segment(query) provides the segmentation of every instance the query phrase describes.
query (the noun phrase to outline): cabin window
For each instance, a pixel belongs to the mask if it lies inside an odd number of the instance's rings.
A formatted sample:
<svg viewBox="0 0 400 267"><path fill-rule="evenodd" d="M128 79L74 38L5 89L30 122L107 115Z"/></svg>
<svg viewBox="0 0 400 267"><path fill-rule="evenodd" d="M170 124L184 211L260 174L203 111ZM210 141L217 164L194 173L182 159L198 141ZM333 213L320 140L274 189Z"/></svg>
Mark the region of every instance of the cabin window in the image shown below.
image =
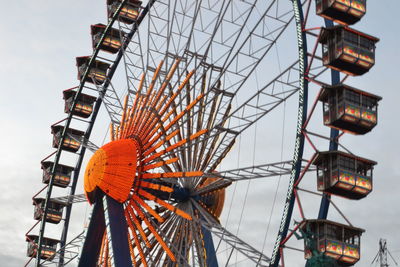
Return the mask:
<svg viewBox="0 0 400 267"><path fill-rule="evenodd" d="M77 102L75 107L74 110L76 112L80 114L81 113L85 115L90 115L92 113L93 107L92 105L82 102Z"/></svg>
<svg viewBox="0 0 400 267"><path fill-rule="evenodd" d="M362 98L362 107L368 109L375 111L377 110L377 103L376 99L363 95Z"/></svg>
<svg viewBox="0 0 400 267"><path fill-rule="evenodd" d="M341 240L342 235L342 231L338 226L334 225L327 224L326 227L326 232L325 237L329 239L337 240Z"/></svg>
<svg viewBox="0 0 400 267"><path fill-rule="evenodd" d="M351 91L345 91L346 97L345 95L346 102L347 102L354 105L359 106L360 104L360 94L355 93L357 92Z"/></svg>
<svg viewBox="0 0 400 267"><path fill-rule="evenodd" d="M343 157L345 156L340 156L339 159L339 165L341 169L344 169L350 171L355 171L355 160L351 158Z"/></svg>
<svg viewBox="0 0 400 267"><path fill-rule="evenodd" d="M358 35L355 34L355 33L347 31L342 31L344 35L344 41L351 44L358 45Z"/></svg>

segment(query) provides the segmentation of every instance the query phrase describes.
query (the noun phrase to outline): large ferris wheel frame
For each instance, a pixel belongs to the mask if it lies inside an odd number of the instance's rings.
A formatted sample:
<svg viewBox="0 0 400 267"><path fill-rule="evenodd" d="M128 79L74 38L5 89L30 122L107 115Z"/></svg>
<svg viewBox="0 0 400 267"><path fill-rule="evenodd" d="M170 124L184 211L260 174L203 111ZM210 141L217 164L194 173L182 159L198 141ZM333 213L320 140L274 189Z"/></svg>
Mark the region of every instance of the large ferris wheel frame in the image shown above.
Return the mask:
<svg viewBox="0 0 400 267"><path fill-rule="evenodd" d="M297 37L299 60L298 59L299 84L297 89L299 93L298 119L294 154L290 174L289 186L285 202L285 206L278 234L273 252L272 258L268 259L264 262L270 262L270 266L278 266L279 261L281 254L281 242L286 238L289 227L290 221L295 199L294 192L294 186L300 175L303 160L302 156L304 148L304 143L303 126L307 119L308 62L306 33L304 30L304 16L302 7L304 3L299 0L292 0ZM90 122L84 136L84 140L89 140L96 118L103 101L107 98L106 94L112 78L125 52L139 26L152 7L158 1L150 0L147 5L142 11L138 19L127 36L122 48L118 53L107 75L107 79L100 92L94 107ZM74 99L73 108L85 86L85 81L90 69L100 50L100 45L106 34L113 25L117 18L118 14L126 0L123 0L108 24L99 44L94 51L88 66L84 74ZM40 227L37 258L37 266L40 266L40 251L46 224L45 220L48 209L48 202L51 198L54 175L53 175L48 186L44 211ZM84 156L88 145L82 147L75 169L69 199L74 196L77 183ZM52 173L54 174L54 170L60 159L62 142L67 135L67 131L73 117L71 112L66 121L61 141L56 153ZM66 243L72 204L67 205L65 221L60 242L61 248L65 247ZM324 197L319 216L321 218L326 218L329 202ZM60 250L59 266L64 266L64 249ZM337 84L339 75L337 71L332 71L332 82ZM337 130L332 130L331 140L337 134ZM283 29L288 26L292 19L289 19ZM280 34L278 34L275 40L271 41L272 44L279 38ZM331 141L331 148L334 149L335 143ZM115 118L116 114L110 114L111 119ZM254 121L245 127L249 127ZM294 67L292 65L289 70ZM327 21L328 24L332 22Z"/></svg>

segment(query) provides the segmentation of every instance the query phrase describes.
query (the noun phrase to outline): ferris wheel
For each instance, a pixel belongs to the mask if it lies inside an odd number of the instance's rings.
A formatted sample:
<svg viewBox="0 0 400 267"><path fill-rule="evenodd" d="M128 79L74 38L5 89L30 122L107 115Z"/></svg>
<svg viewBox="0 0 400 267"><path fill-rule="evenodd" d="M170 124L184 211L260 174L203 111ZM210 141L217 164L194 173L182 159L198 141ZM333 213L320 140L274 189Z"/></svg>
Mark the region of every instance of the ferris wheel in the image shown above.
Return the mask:
<svg viewBox="0 0 400 267"><path fill-rule="evenodd" d="M36 223L27 233L29 266L214 266L293 266L297 264L311 266L351 266L360 260L360 237L364 230L354 226L335 202L336 198L350 202L362 199L372 191L372 171L377 162L363 157L339 142L345 134L362 135L372 130L377 124L377 108L380 97L349 85L350 76L359 76L369 71L375 63L375 44L380 40L348 26L359 21L366 13L366 0L219 1L159 0L107 0L107 23L91 25L93 55L76 57L79 85L63 91L67 117L51 126L55 151L42 161L44 188L33 197ZM87 226L76 232L74 221L84 219L73 214L82 203L90 203L90 215ZM94 140L105 135L104 142Z"/></svg>

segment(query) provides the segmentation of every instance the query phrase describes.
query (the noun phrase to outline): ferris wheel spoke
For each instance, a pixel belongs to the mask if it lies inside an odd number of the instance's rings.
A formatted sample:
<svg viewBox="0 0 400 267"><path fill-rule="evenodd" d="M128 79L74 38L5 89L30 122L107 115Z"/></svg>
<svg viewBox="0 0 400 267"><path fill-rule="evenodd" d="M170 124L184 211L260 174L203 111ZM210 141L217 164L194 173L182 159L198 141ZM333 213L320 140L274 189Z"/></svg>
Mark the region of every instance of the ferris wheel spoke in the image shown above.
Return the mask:
<svg viewBox="0 0 400 267"><path fill-rule="evenodd" d="M212 175L208 176L206 175L203 177L208 177L217 178L217 180L197 189L193 192L193 195L205 195L227 187L231 185L232 183L232 181L222 179L218 179L221 177Z"/></svg>
<svg viewBox="0 0 400 267"><path fill-rule="evenodd" d="M194 240L196 250L195 251L197 258L197 259L199 266L207 266L206 262L207 256L205 249L204 242L201 230L201 225L200 225L198 220L189 223L191 227L192 231L191 232L193 235L193 242Z"/></svg>
<svg viewBox="0 0 400 267"><path fill-rule="evenodd" d="M100 148L95 144L93 143L84 136L77 136L70 133L67 133L67 136L79 143L84 147L91 151L91 152L95 152Z"/></svg>
<svg viewBox="0 0 400 267"><path fill-rule="evenodd" d="M297 92L298 88L287 82L284 83L288 86L279 92L274 91L277 84L281 84L280 78L286 74L289 75L292 69L293 68L289 68L276 79L258 92L252 97L245 102L225 119L226 121L230 119L230 126L223 126L224 122L216 125L210 134L222 132L224 133L208 164L210 170L214 170L231 149L235 141L235 138L259 120L286 101L286 100ZM271 89L271 93L267 91Z"/></svg>
<svg viewBox="0 0 400 267"><path fill-rule="evenodd" d="M253 95L242 103L238 108L231 113L229 115L225 120L234 119L234 125L228 127L229 130L241 133L242 132L268 113L285 101L298 91L298 70L297 66L298 62L297 60L275 77Z"/></svg>
<svg viewBox="0 0 400 267"><path fill-rule="evenodd" d="M194 146L198 143L201 144L200 154L205 156L200 169L206 168L211 171L215 169L222 160L227 154L234 144L236 137L242 133L256 122L286 101L298 91L298 77L297 60L261 89L245 101L235 110L231 112L229 108L226 111L230 112L224 114L221 121L213 124L210 130L204 135L195 141L191 142L190 146ZM187 151L189 145L187 144L177 149ZM214 122L215 118L209 121ZM229 125L226 125L230 119Z"/></svg>
<svg viewBox="0 0 400 267"><path fill-rule="evenodd" d="M175 218L173 222L173 227L171 227L169 237L171 242L170 244L172 249L177 256L177 262L171 262L168 258L164 262L166 266L174 266L178 263L179 267L182 263L183 265L188 264L187 260L183 261L181 259L188 259L188 252L190 248L190 244L187 243L189 238L192 234L189 226L190 222L186 220L179 218Z"/></svg>
<svg viewBox="0 0 400 267"><path fill-rule="evenodd" d="M269 39L271 36L265 32L266 31L263 19L275 17L281 24L283 20L277 15L280 12L275 12L274 6L276 6L276 1L273 1L264 14L262 14L257 23L253 28L249 30L249 35L243 40L243 44L236 50L229 46L229 54L233 53L231 60L226 59L226 65L222 66L216 76L211 79L211 74L207 92L209 95L213 90L217 84L224 75L230 78L224 80L232 80L232 87L224 83L224 88L219 91L224 92L223 99L217 107L218 113L218 120L221 120L221 115L223 116L225 109L227 109L232 99L231 95L230 95L225 92L237 92L245 82L247 78L254 70L258 64L269 50L271 46L275 43L292 18L289 18L286 22L283 27L278 27L280 31L276 34L276 38ZM259 48L249 49L250 43L258 43L251 39L259 35L268 39L263 42L258 42L264 44L269 42L270 46L264 46ZM236 67L243 65L242 61L247 61L246 56L252 57L253 64L244 68ZM209 96L207 96L208 101L213 101L215 94L214 92ZM203 75L204 71L201 65L196 70L202 72L197 75ZM228 68L231 64L236 69L228 71ZM264 51L263 57L259 55L260 51ZM270 35L274 35L275 31L272 29ZM246 19L250 16L251 12L249 10ZM231 23L233 22L226 19L227 23ZM268 13L274 11L273 16ZM288 13L284 13L283 17L286 17ZM238 42L239 39L232 38ZM216 63L211 63L211 67ZM239 28L243 30L244 26ZM235 75L240 78L234 78ZM217 31L222 29L216 28ZM235 37L239 38L239 34ZM263 31L262 34L258 31ZM211 46L212 41L209 41ZM214 57L210 56L211 60ZM222 27L220 24L218 27Z"/></svg>
<svg viewBox="0 0 400 267"><path fill-rule="evenodd" d="M230 246L235 250L239 252L245 256L250 260L254 262L259 266L269 266L270 258L265 255L261 252L256 249L252 246L241 239L220 225L220 223L212 216L199 204L196 201L192 200L192 203L202 216L203 220L200 220L202 226L207 229L215 236L223 241Z"/></svg>
<svg viewBox="0 0 400 267"><path fill-rule="evenodd" d="M184 221L180 219L178 215L172 214L164 223L159 226L158 230L163 232L166 239L167 240L169 241L171 249L178 259L178 261L182 262L183 261L179 258L183 255L180 252L180 248L176 244L177 236L176 238L177 233L177 229L179 229L179 225ZM163 261L170 261L170 259L168 258L163 259L163 253L164 252L159 249L155 249L154 252L156 252L156 255L152 257L153 261L157 264L161 265L162 260Z"/></svg>
<svg viewBox="0 0 400 267"><path fill-rule="evenodd" d="M157 264L161 265L161 262L170 263L174 263L179 262L179 266L190 266L186 259L182 254L180 249L176 244L176 238L177 230L185 229L184 227L178 228L181 223L187 221L187 220L180 217L176 215L172 214L164 223L160 224L151 224L163 238L164 242L166 243L173 254L175 258L167 257L163 257L164 253L161 248L157 247L160 243L156 244L152 250L155 255L150 256L151 260L157 265Z"/></svg>
<svg viewBox="0 0 400 267"><path fill-rule="evenodd" d="M207 57L210 61L209 66L218 65L214 59L214 55L207 56L208 51L220 50L223 46L228 56L232 51L232 44L240 43L239 38L243 33L243 26L254 12L255 3L235 3L229 2L226 4L218 2L219 8L214 6L218 4L211 4L205 1L200 3L200 8L195 9L195 16L191 17L190 14L184 13L184 17L181 21L193 19L191 27L184 27L176 23L170 27L177 27L184 28L191 33L197 33L201 32L204 36L208 36L208 38L196 39L194 34L187 36L194 36L190 41L190 45L185 50L184 55L192 57L195 55L201 57L197 60L196 69L202 69L201 65ZM224 32L223 28L227 28L230 26L234 27L238 31L226 33ZM174 31L170 30L171 34L167 38L169 43L171 38L174 40ZM211 21L209 25L204 25L204 17L207 13L207 21ZM175 50L172 54L178 55L183 53ZM173 12L173 16L179 17L179 12ZM202 50L195 46L205 43L199 47L206 47ZM179 38L180 43L184 44L181 38L182 34L179 34ZM231 5L235 5L235 8L228 9ZM159 37L160 35L157 31L155 36ZM219 59L221 62L226 61L226 57L223 60ZM218 56L225 53L218 52ZM180 32L178 28L176 35ZM159 46L156 51L160 51ZM183 69L187 68L187 64Z"/></svg>
<svg viewBox="0 0 400 267"><path fill-rule="evenodd" d="M227 49L228 54L220 68L218 75L210 82L208 93L209 94L215 86L215 84L224 78L223 96L226 100L221 101L217 109L221 115L224 113L224 109L228 108L232 98L230 94L235 94L243 85L252 72L255 70L259 63L270 50L270 49L276 42L292 19L290 16L284 25L277 26L280 30L274 38L274 34L275 30L266 28L266 20L271 19L276 19L278 14L273 7L278 8L276 1L272 1L263 14L254 16L252 18L257 22L244 35L241 31L248 28L246 27L241 27L240 33L237 37L236 41L234 43L239 47L231 46ZM213 94L207 95L207 99L213 99ZM245 36L244 41L239 38L241 36ZM211 65L218 65L217 62L212 62ZM272 33L268 34L266 29L270 30ZM283 21L280 19L278 25ZM273 15L269 13L273 11ZM251 12L247 15L250 16Z"/></svg>
<svg viewBox="0 0 400 267"><path fill-rule="evenodd" d="M79 194L77 195L71 195L56 197L50 199L51 201L59 203L65 205L65 206L77 203L87 202L87 199L85 194Z"/></svg>
<svg viewBox="0 0 400 267"><path fill-rule="evenodd" d="M99 98L101 98L103 102L107 112L109 115L111 122L116 123L118 124L121 120L121 116L123 111L123 106L122 104L123 102L117 92L110 79L112 77L106 77L106 80L104 84L100 85L95 82L97 81L93 81L96 87L96 90L99 94ZM115 69L114 64L120 63L116 60L113 65L111 65L110 69Z"/></svg>
<svg viewBox="0 0 400 267"><path fill-rule="evenodd" d="M48 266L56 264L58 264L60 259L60 255L63 254L64 263L62 264L66 265L78 257L80 253L80 248L81 248L85 238L85 231L83 231L77 235L73 238L63 247L58 250L53 258L49 258L45 260L41 264L44 266Z"/></svg>
<svg viewBox="0 0 400 267"><path fill-rule="evenodd" d="M292 161L283 161L281 162L271 163L253 166L246 167L235 169L230 170L207 173L204 174L205 177L211 177L223 179L233 182L237 182L239 181L271 177L287 175L290 174L292 166ZM304 160L301 169L305 170L308 161ZM317 169L313 166L307 168L307 171L314 171Z"/></svg>
<svg viewBox="0 0 400 267"><path fill-rule="evenodd" d="M144 58L141 38L140 33L140 28L135 24L132 26L135 27L136 33L129 42L130 45L126 47L126 48L123 52L124 65L127 83L127 87L129 92L134 93L138 92L138 84L141 80L142 70L144 70ZM119 28L121 32L125 29L119 22Z"/></svg>

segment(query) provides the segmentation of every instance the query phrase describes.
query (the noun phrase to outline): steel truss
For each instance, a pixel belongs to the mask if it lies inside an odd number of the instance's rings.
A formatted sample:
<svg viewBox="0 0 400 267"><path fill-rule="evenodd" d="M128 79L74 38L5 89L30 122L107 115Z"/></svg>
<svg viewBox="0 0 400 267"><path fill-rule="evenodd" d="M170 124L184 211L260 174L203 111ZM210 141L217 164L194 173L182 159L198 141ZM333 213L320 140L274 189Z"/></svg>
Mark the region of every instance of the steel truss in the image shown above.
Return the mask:
<svg viewBox="0 0 400 267"><path fill-rule="evenodd" d="M96 90L99 95L85 134L80 140L83 144L74 173L73 184L69 195L65 197L51 198L52 178L48 188L44 219L47 212L48 199L68 203L61 241L62 248L58 254L58 266L63 266L70 262L66 255L70 243L66 244L68 228L72 204L83 201L83 195L74 195L85 150L97 151L98 147L89 140L93 125L100 107L103 102L112 124L117 125L121 124L124 107L121 95L111 82L114 73L122 58L127 80L127 88L125 92L128 96L127 109L144 110L135 100L136 96L148 97L145 90L140 91L140 83L146 90L150 87L161 88L165 82L167 89L165 96L174 94L174 89L184 84L181 95L172 103L173 115L165 120L165 126L182 112L186 113L168 130L163 129L164 149L179 141L186 140L186 145L154 159L152 164L174 157L180 158L170 166L163 166L163 170L187 171L194 170L203 171L204 175L192 179L170 180L170 184L181 184L195 190L192 196L200 196L227 187L233 182L290 174L292 179L305 169L301 155L302 145L298 145L294 160L267 164L217 172L214 171L232 148L237 138L258 121L299 92L301 106L298 115L305 114L304 61L303 54L277 75L254 91L235 108L233 102L239 91L245 88L250 76L255 73L262 60L266 58L294 19L299 19L292 9L283 9L277 0L271 2L266 6L260 1L196 1L178 0L172 4L168 1L148 1L137 22L130 26L120 22L114 22L123 3L108 24L107 29L117 25L121 31L128 32L123 47L113 60L104 85L92 87L81 83L74 100L74 107L82 90ZM195 218L192 222L186 222L172 213L163 213L168 219L159 226L150 215L146 215L156 229L163 234L178 258L179 264L204 266L207 261L203 236L209 231L260 266L269 266L271 259L222 227L198 199L191 198L190 202L179 202L175 205ZM171 263L157 249L146 249L143 254L150 264ZM189 226L186 234L193 234L193 241L189 244L181 237L184 226ZM197 188L204 178L223 178L202 188ZM190 137L201 129L208 129L207 133L192 141ZM69 114L60 144L65 139L66 131L74 117ZM187 247L192 248L192 262L186 262ZM43 220L41 225L38 254L45 229ZM60 158L62 150L59 146L55 159L55 167ZM111 232L109 217L105 216L106 231ZM92 56L89 67L99 52L98 46ZM167 76L176 63L176 73L171 77ZM167 141L166 137L176 130L180 132ZM186 111L186 107L195 101L195 109ZM108 203L104 202L104 213L108 214ZM110 249L112 245L111 236L107 236ZM155 242L155 237L150 235L149 242ZM112 251L109 259L114 262ZM316 78L321 74L309 75ZM292 1L301 6L300 1ZM83 77L88 75L88 68ZM37 266L41 265L38 258Z"/></svg>

